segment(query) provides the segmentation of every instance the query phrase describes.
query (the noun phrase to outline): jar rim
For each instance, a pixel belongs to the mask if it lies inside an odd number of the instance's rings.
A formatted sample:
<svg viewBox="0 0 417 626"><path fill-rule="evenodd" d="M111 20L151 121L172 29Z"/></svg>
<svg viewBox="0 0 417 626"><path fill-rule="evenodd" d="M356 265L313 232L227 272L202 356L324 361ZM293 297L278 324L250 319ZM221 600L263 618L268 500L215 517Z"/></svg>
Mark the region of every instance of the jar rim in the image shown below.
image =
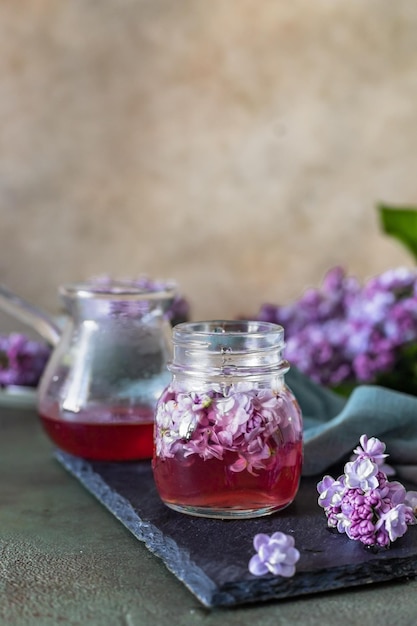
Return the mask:
<svg viewBox="0 0 417 626"><path fill-rule="evenodd" d="M108 284L104 285L96 285L84 282L70 283L64 284L59 287L59 295L67 299L100 300L108 300L110 299L128 301L153 300L160 300L174 298L176 294L176 285L170 284L163 288L157 289L150 287L141 287L127 281L112 281Z"/></svg>
<svg viewBox="0 0 417 626"><path fill-rule="evenodd" d="M194 322L184 322L179 324L174 327L173 332L174 340L188 337L192 335L195 338L200 336L202 338L207 337L220 336L227 333L228 336L232 336L241 337L246 336L254 338L259 337L270 336L273 332L277 337L277 339L283 339L284 329L282 326L275 323L258 320L206 320Z"/></svg>

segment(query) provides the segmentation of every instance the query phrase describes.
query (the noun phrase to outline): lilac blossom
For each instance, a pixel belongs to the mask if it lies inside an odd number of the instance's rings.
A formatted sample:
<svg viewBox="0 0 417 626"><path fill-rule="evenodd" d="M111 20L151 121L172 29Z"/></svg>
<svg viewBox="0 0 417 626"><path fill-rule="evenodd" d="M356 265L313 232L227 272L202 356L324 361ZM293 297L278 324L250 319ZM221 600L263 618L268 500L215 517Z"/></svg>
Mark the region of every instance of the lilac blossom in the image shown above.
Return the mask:
<svg viewBox="0 0 417 626"><path fill-rule="evenodd" d="M404 535L407 530L409 521L409 508L403 502L391 508L385 513L382 514L377 523L384 526L391 542Z"/></svg>
<svg viewBox="0 0 417 626"><path fill-rule="evenodd" d="M216 424L216 428L217 434L221 443L229 447L233 445L233 441L240 433L246 431L245 427L252 414L252 399L249 393L241 393L231 394L224 398L218 399L212 409L215 413L213 420Z"/></svg>
<svg viewBox="0 0 417 626"><path fill-rule="evenodd" d="M190 440L195 430L198 423L204 423L205 413L212 401L208 394L199 395L195 393L185 394L185 393L174 395L168 388L161 398L163 410L157 412L159 431L160 436L156 440L157 453L164 457L171 457L175 455L179 440ZM213 457L217 455L212 450Z"/></svg>
<svg viewBox="0 0 417 626"><path fill-rule="evenodd" d="M378 465L380 470L384 472L388 476L395 474L395 470L384 461L388 455L384 453L386 448L385 444L375 437L368 439L367 435L362 435L360 439L360 445L353 450L353 454L351 460L354 461L358 455L363 458L372 458L374 462Z"/></svg>
<svg viewBox="0 0 417 626"><path fill-rule="evenodd" d="M325 507L331 506L335 507L341 504L342 498L345 488L344 480L334 480L331 476L327 475L318 483L317 488L319 495L319 502L320 506Z"/></svg>
<svg viewBox="0 0 417 626"><path fill-rule="evenodd" d="M293 537L281 532L275 532L270 536L263 533L256 534L253 541L253 545L257 553L249 560L249 572L256 576L261 576L268 573L285 577L292 577L295 572L295 565L300 557L300 553L294 546L295 542Z"/></svg>
<svg viewBox="0 0 417 626"><path fill-rule="evenodd" d="M234 461L231 456L228 468L232 473L247 471L256 476L259 470L267 469L275 459L275 452L278 444L276 432L278 427L288 441L299 439L296 423L295 408L289 410L285 396L285 388L279 391L247 386L243 387L238 383L223 391L218 390L200 394L188 391L176 391L171 385L159 400L156 412L155 425L156 454L162 458L173 458L179 449L185 458L195 454L206 461L212 458L222 460L227 452L234 452ZM290 421L288 417L289 413L293 416Z"/></svg>
<svg viewBox="0 0 417 626"><path fill-rule="evenodd" d="M400 268L387 271L367 281L362 287L356 279L346 275L341 267L332 268L325 276L322 285L317 289L309 289L296 301L290 305L264 304L258 314L258 319L281 324L285 329L287 341L285 355L288 360L316 382L333 387L343 384L370 383L378 382L381 376L390 372L404 357L407 348L417 341L417 269Z"/></svg>
<svg viewBox="0 0 417 626"><path fill-rule="evenodd" d="M417 492L407 492L399 481L389 481L387 475L383 470L385 466L385 444L375 437L369 438L363 434L360 439L360 445L355 448L352 460L345 464L344 474L336 480L327 475L316 485L319 494L318 503L324 510L327 518L328 526L346 534L351 539L359 541L367 546L382 547L389 547L390 543L404 535L409 525L417 523L415 515L417 508Z"/></svg>
<svg viewBox="0 0 417 626"><path fill-rule="evenodd" d="M378 473L378 465L369 458L363 458L359 457L358 459L352 462L348 462L345 466L346 485L350 488L359 488L365 491L376 488L379 484L377 475Z"/></svg>
<svg viewBox="0 0 417 626"><path fill-rule="evenodd" d="M13 333L9 335L0 336L0 387L6 387L10 385L17 385L33 387L37 385L42 374L51 351L49 347L39 342L31 340L23 334L17 333Z"/></svg>
<svg viewBox="0 0 417 626"><path fill-rule="evenodd" d="M385 453L386 445L375 437L368 438L365 434L360 437L360 445L353 450L354 455L356 455L361 458L372 458L374 462L380 465L384 463L385 459L388 455Z"/></svg>

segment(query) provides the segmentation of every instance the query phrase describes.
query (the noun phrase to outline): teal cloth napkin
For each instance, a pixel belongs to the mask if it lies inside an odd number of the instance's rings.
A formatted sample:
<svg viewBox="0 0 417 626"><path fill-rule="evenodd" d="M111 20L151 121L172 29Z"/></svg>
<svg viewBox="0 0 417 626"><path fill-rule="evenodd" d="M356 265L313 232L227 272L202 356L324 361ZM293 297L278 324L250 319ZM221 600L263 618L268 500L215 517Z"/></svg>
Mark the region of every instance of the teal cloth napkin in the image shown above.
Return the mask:
<svg viewBox="0 0 417 626"><path fill-rule="evenodd" d="M348 399L344 399L333 392L316 384L293 367L286 376L286 382L295 395L303 412L304 430L304 460L303 475L307 476L324 475L331 466L344 460L358 444L360 436L364 434L377 437L386 444L387 463L392 466L400 477L417 483L417 397L378 386L365 385L359 386L354 390Z"/></svg>

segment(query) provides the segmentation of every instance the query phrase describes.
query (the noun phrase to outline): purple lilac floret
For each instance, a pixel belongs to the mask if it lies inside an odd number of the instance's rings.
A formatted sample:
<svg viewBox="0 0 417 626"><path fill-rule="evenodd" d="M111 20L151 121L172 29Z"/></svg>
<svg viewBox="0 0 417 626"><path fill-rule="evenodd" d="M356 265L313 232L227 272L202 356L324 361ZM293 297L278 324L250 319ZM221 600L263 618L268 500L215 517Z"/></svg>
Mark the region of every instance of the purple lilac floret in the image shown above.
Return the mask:
<svg viewBox="0 0 417 626"><path fill-rule="evenodd" d="M341 533L345 533L351 539L362 542L365 546L389 547L392 542L404 535L410 525L417 523L417 492L407 492L403 485L397 481L390 481L383 469L387 455L385 451L385 444L375 437L369 438L362 434L359 447L355 447L353 460L345 464L344 474L335 479L327 475L317 484L318 496L318 504L324 509L329 527L337 529Z"/></svg>
<svg viewBox="0 0 417 626"><path fill-rule="evenodd" d="M258 319L280 324L285 328L286 340L285 356L294 365L318 383L334 387L349 383L371 383L377 381L380 376L389 372L405 355L405 349L417 341L417 269L398 268L389 270L362 285L354 278L347 276L342 268L336 267L327 273L320 288L307 290L297 301L289 305L264 304L258 314Z"/></svg>
<svg viewBox="0 0 417 626"><path fill-rule="evenodd" d="M251 573L256 576L261 576L268 573L285 577L292 577L295 572L295 565L300 557L300 553L294 546L294 537L281 532L275 532L271 536L262 533L256 534L253 541L253 545L257 553L250 559L248 568Z"/></svg>
<svg viewBox="0 0 417 626"><path fill-rule="evenodd" d="M169 387L159 400L156 415L156 454L162 458L173 458L178 450L185 457L195 454L205 460L214 458L222 460L227 451L237 452L237 458L229 467L229 471L237 473L246 470L250 473L256 475L258 470L266 469L274 459L274 450L271 444L276 442L277 427L286 434L286 440L295 441L300 436L297 431L296 421L292 422L291 411L295 411L294 405L286 401L285 391L278 393L270 389L247 389L240 391L231 387L227 392L211 391L206 393L180 392Z"/></svg>
<svg viewBox="0 0 417 626"><path fill-rule="evenodd" d="M50 354L50 349L45 345L37 341L31 340L24 335L19 333L11 333L13 334L0 336L0 387L6 387L12 385L35 387L38 383Z"/></svg>

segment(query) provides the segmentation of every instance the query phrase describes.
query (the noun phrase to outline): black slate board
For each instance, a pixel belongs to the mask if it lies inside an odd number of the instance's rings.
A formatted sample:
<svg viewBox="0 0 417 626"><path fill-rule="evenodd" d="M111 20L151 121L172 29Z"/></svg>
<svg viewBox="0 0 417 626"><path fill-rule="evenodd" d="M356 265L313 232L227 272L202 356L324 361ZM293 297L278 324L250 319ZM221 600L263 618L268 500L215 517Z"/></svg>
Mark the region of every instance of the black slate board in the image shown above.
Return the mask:
<svg viewBox="0 0 417 626"><path fill-rule="evenodd" d="M169 570L173 572L206 607L231 606L246 603L285 598L389 580L396 578L417 576L417 526L410 527L406 535L395 542L390 549L373 553L345 536L327 529L324 513L317 504L316 480L303 479L295 502L285 510L268 517L246 520L219 520L194 517L175 512L161 502L155 489L150 462L120 463L87 462L58 450L55 457L141 541L145 542L148 549L162 559ZM260 532L271 534L278 530L292 535L301 554L295 576L289 579L271 576L255 577L248 572L248 562L254 551L252 542L255 534Z"/></svg>

